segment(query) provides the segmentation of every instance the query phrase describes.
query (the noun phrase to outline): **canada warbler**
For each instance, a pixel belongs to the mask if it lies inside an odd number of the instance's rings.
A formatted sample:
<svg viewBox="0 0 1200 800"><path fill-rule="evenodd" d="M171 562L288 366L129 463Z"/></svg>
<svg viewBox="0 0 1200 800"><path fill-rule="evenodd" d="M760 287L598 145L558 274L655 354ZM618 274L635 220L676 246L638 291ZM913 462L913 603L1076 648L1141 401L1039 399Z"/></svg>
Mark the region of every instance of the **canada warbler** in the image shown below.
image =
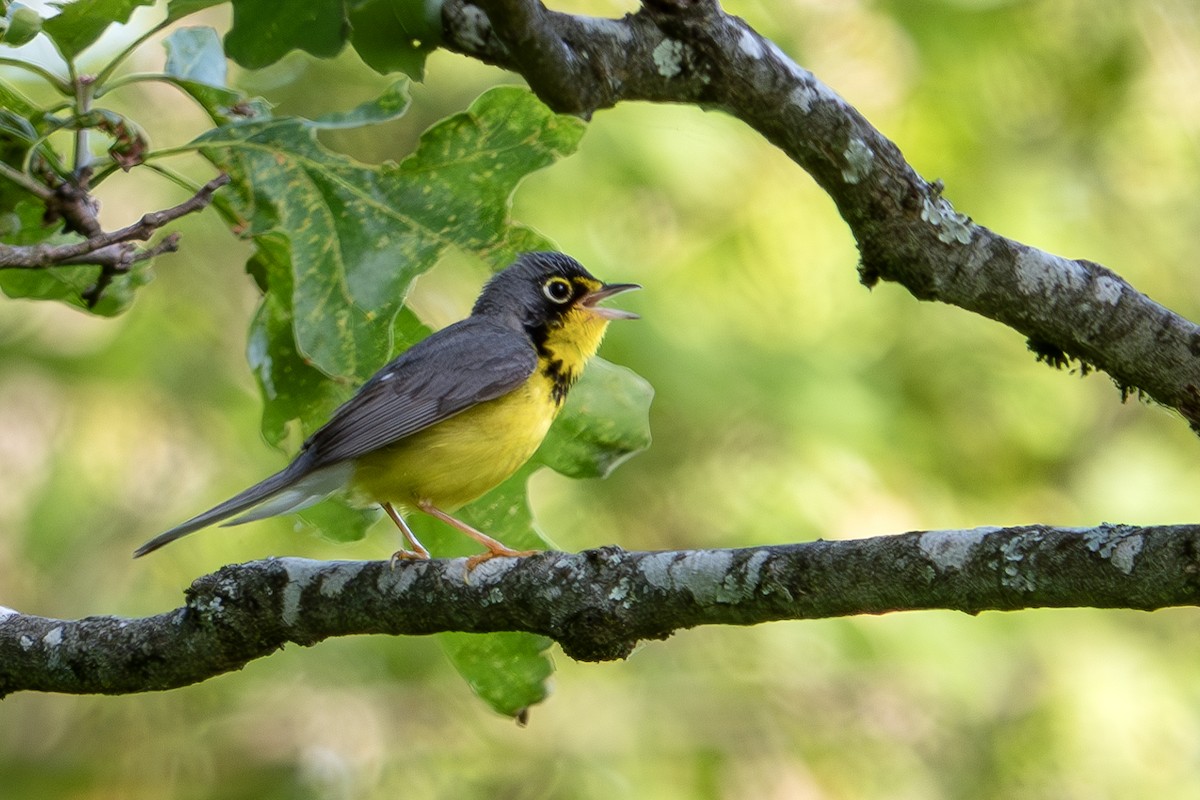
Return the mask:
<svg viewBox="0 0 1200 800"><path fill-rule="evenodd" d="M155 537L134 552L137 558L189 533L240 514L226 526L300 510L341 489L349 489L353 499L380 504L400 529L412 550L400 550L395 557L429 558L400 513L421 510L464 532L488 549L474 559L522 555L447 513L485 494L514 473L538 448L576 379L598 348L610 320L637 318L632 312L597 306L604 299L639 286L635 284L603 284L572 258L557 252L527 252L486 284L468 317L422 340L382 368L311 437L285 469L211 509Z"/></svg>

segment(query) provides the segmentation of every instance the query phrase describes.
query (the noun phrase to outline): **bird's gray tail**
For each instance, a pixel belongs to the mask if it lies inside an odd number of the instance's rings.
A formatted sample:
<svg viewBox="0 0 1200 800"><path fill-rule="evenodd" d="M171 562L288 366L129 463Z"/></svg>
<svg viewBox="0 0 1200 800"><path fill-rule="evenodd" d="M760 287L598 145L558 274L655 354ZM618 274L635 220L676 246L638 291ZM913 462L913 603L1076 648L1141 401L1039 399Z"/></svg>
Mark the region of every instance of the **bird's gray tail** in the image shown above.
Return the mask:
<svg viewBox="0 0 1200 800"><path fill-rule="evenodd" d="M217 523L239 514L243 516L227 524L236 524L301 509L319 501L344 484L348 476L336 469L321 469L305 474L304 469L296 461L288 467L216 506L162 533L145 543L133 553L136 559L188 534Z"/></svg>

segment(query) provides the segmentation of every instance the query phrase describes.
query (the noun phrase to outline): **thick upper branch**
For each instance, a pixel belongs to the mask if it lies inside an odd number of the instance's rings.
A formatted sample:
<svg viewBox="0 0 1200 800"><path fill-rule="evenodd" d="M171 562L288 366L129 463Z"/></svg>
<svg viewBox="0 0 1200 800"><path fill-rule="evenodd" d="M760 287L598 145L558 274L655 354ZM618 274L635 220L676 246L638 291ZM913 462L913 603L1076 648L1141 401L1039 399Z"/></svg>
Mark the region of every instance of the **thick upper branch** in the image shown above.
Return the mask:
<svg viewBox="0 0 1200 800"><path fill-rule="evenodd" d="M1000 321L1027 336L1034 347L1051 361L1074 357L1108 372L1124 390L1138 390L1180 413L1200 431L1200 327L1144 296L1112 271L1089 261L1064 259L994 233L955 210L942 195L940 184L926 182L906 161L898 148L843 99L738 18L725 14L714 0L658 0L619 21L548 12L535 0L449 0L444 6L445 42L452 49L520 72L543 100L557 110L585 115L625 100L690 103L723 109L758 131L806 170L833 199L859 244L862 278L869 286L880 278L899 282L920 299L943 301Z"/></svg>
<svg viewBox="0 0 1200 800"><path fill-rule="evenodd" d="M329 637L363 633L426 634L444 631L525 631L551 636L575 659L596 660L624 658L640 640L666 638L675 630L707 624L748 625L766 621L936 608L966 611L1085 606L1145 609L1196 604L1200 596L1200 525L1147 528L1108 526L1085 530L1033 527L922 532L860 540L810 543L734 550L626 552L614 547L574 554L552 552L522 559L494 559L467 573L465 560L414 562L320 562L288 557L231 566L193 582L184 607L142 620L95 617L72 621L42 618L0 608L0 696L22 690L115 694L178 687L234 670L291 642L308 646Z"/></svg>

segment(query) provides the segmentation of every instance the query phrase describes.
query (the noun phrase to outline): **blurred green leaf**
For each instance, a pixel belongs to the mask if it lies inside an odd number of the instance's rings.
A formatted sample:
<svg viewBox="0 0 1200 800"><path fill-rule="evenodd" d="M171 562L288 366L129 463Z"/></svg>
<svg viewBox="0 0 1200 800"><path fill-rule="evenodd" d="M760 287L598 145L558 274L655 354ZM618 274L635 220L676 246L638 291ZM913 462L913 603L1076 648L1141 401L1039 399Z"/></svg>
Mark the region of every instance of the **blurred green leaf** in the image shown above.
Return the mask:
<svg viewBox="0 0 1200 800"><path fill-rule="evenodd" d="M649 410L654 388L630 369L596 358L590 362L576 386L572 388L564 408L534 458L562 474L576 478L604 477L627 459L649 447L651 440L649 425Z"/></svg>
<svg viewBox="0 0 1200 800"><path fill-rule="evenodd" d="M6 87L0 84L0 106L5 107L0 112L0 160L12 167L20 169L30 148L39 136L37 130L27 118L29 114L24 111L9 111L14 106L19 108L23 99L17 94L12 95L14 102L12 107L8 105L9 97L5 91ZM30 199L29 193L22 187L8 180L0 180L0 212L13 210L19 202ZM9 220L9 227L15 231L15 220Z"/></svg>
<svg viewBox="0 0 1200 800"><path fill-rule="evenodd" d="M261 98L250 98L242 92L178 78L163 76L162 80L176 86L191 97L201 106L216 125L253 119L260 119L270 116L271 105Z"/></svg>
<svg viewBox="0 0 1200 800"><path fill-rule="evenodd" d="M174 22L189 15L226 2L226 0L170 0L167 5L167 22Z"/></svg>
<svg viewBox="0 0 1200 800"><path fill-rule="evenodd" d="M356 541L362 539L383 513L378 507L364 508L354 507L345 499L335 495L299 512L295 516L299 521L301 530L320 535L335 541Z"/></svg>
<svg viewBox="0 0 1200 800"><path fill-rule="evenodd" d="M74 0L57 4L61 10L59 14L43 22L43 30L55 44L65 59L72 60L98 40L111 24L127 22L134 10L140 6L152 5L154 0Z"/></svg>
<svg viewBox="0 0 1200 800"><path fill-rule="evenodd" d="M527 708L544 700L549 694L548 680L555 668L547 652L553 642L545 637L516 632L503 632L488 634L444 633L438 637L450 661L476 694L500 714L519 718Z"/></svg>
<svg viewBox="0 0 1200 800"><path fill-rule="evenodd" d="M192 27L173 32L164 42L167 55L163 80L174 85L194 99L206 112L215 125L251 119L260 119L270 116L270 105L260 98L250 98L242 92L226 87L227 63L223 48L215 30L205 27Z"/></svg>
<svg viewBox="0 0 1200 800"><path fill-rule="evenodd" d="M328 113L314 119L311 125L321 129L343 129L390 121L403 115L408 109L410 102L407 81L397 81L377 98L363 103L349 111Z"/></svg>
<svg viewBox="0 0 1200 800"><path fill-rule="evenodd" d="M3 22L3 34L0 39L3 43L14 47L29 43L41 30L43 21L40 15L33 9L21 3L13 3L7 8Z"/></svg>
<svg viewBox="0 0 1200 800"><path fill-rule="evenodd" d="M318 57L328 58L337 54L345 44L350 28L343 0L313 0L301 3L281 3L276 0L233 0L233 26L225 38L226 53L242 66L252 69L262 68L277 61L292 50L299 49Z"/></svg>
<svg viewBox="0 0 1200 800"><path fill-rule="evenodd" d="M352 27L351 40L355 49L366 64L381 74L400 71L417 81L423 78L424 64L427 54L438 46L441 36L441 2L436 0L367 0L353 6L350 12L350 20Z"/></svg>
<svg viewBox="0 0 1200 800"><path fill-rule="evenodd" d="M226 87L227 64L225 54L218 33L208 26L181 28L174 31L163 41L167 53L165 71L169 76L215 87Z"/></svg>
<svg viewBox="0 0 1200 800"><path fill-rule="evenodd" d="M21 93L2 81L0 81L0 108L7 112L24 117L30 117L39 110Z"/></svg>

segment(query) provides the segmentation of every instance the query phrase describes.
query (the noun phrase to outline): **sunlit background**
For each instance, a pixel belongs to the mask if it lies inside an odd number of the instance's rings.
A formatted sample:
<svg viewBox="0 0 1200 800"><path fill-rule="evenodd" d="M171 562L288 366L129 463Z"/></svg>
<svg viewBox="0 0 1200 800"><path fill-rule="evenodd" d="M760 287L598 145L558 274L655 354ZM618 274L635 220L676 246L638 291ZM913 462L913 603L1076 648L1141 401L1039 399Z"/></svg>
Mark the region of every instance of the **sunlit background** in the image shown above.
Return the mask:
<svg viewBox="0 0 1200 800"><path fill-rule="evenodd" d="M475 700L431 639L366 637L292 648L196 687L131 698L17 694L0 702L0 798L35 798L1192 798L1200 796L1200 648L1195 610L1150 613L1074 610L979 615L937 612L690 631L644 646L625 663L577 664L558 653L554 693L522 730ZM1080 377L1035 363L1020 334L952 307L918 302L897 285L860 286L853 240L830 202L801 170L736 120L691 108L630 104L596 115L577 155L530 178L515 195L515 213L609 281L639 281L646 289L622 302L645 319L613 327L602 353L654 383L653 447L604 481L577 482L540 472L531 486L540 524L566 550L616 543L630 549L730 547L986 525L1198 522L1200 514L1200 443L1174 413L1129 401L1103 376ZM1200 209L1200 8L1193 1L885 2L728 0L726 4L861 110L963 212L1000 233L1065 256L1098 260L1189 319L1200 319L1195 249ZM341 545L293 532L288 519L202 533L136 563L129 552L148 537L279 468L285 459L258 436L259 401L242 352L257 293L242 269L248 252L210 213L182 220L183 250L158 262L156 279L124 317L99 321L59 306L0 300L0 604L43 616L142 615L177 607L190 580L230 562L284 554L324 558L381 558L396 548L395 532L381 526L363 542ZM389 125L327 137L327 143L368 162L403 158L423 128L512 76L457 56L435 53L408 117ZM388 84L348 55L331 64L296 55L259 74L236 73L239 86L275 101L278 113L316 114L356 105ZM486 269L454 254L420 282L413 302L438 327L467 313ZM113 103L140 110L158 147L189 140L204 121L169 91L130 87ZM104 220L111 229L184 198L179 189L138 173L103 185ZM581 1L552 6L618 16L636 5ZM148 45L130 67L159 69L162 51ZM131 27L144 29L162 10L141 9ZM199 20L225 29L227 9ZM199 163L179 163L199 180L209 176Z"/></svg>

